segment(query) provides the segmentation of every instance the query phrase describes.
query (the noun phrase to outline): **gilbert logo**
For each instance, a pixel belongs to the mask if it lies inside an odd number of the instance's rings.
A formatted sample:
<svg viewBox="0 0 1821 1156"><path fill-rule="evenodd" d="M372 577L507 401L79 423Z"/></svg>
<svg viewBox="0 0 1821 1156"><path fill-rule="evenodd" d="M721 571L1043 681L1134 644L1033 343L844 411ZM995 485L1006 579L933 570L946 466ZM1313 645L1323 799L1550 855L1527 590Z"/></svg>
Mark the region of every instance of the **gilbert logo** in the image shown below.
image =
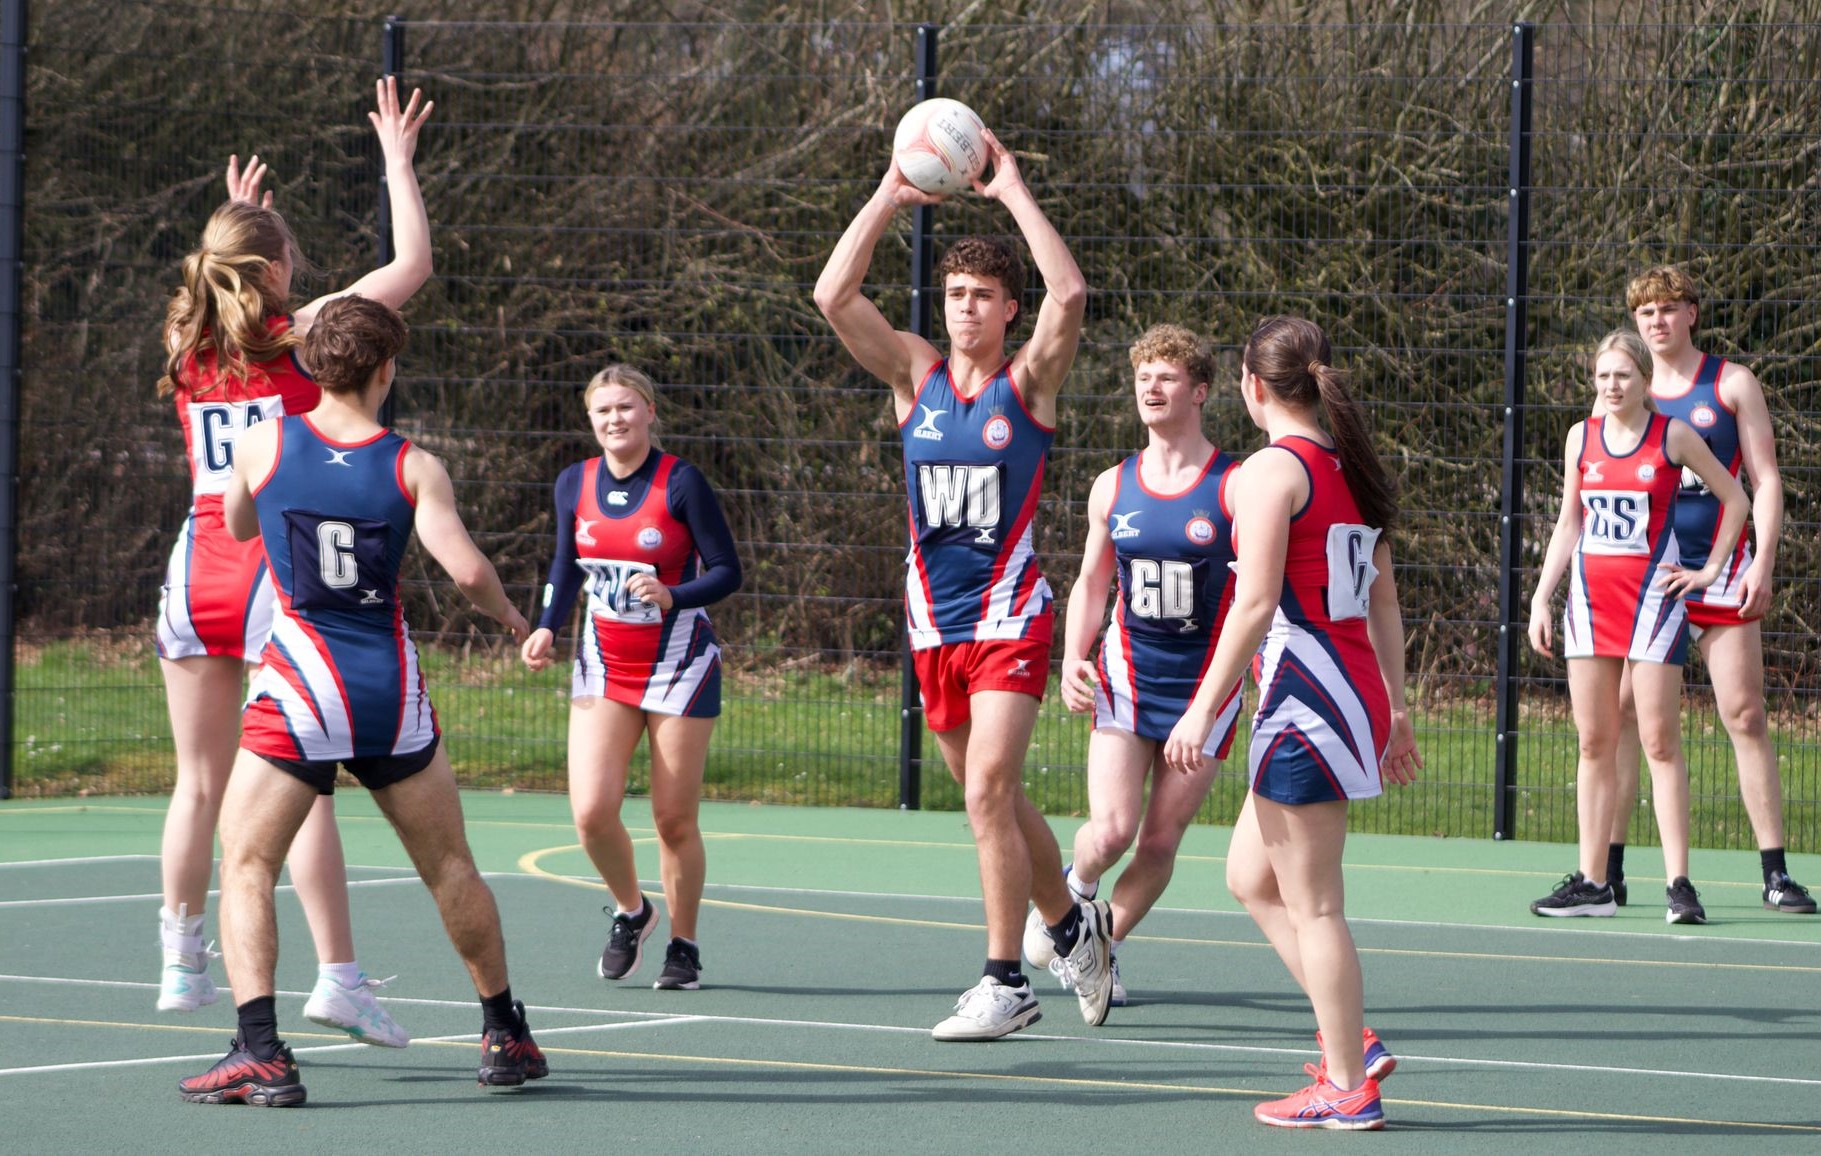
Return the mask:
<svg viewBox="0 0 1821 1156"><path fill-rule="evenodd" d="M576 521L575 540L579 543L592 546L596 544L596 540L592 534L590 528L597 520L583 519L578 517Z"/></svg>
<svg viewBox="0 0 1821 1156"><path fill-rule="evenodd" d="M1012 678L1027 679L1031 677L1030 665L1031 659L1015 659L1012 666L1008 672L1007 677Z"/></svg>
<svg viewBox="0 0 1821 1156"><path fill-rule="evenodd" d="M1134 511L1122 513L1109 511L1109 516L1113 521L1110 531L1109 537L1116 540L1134 537L1140 533L1139 529L1133 526L1132 521L1143 511Z"/></svg>
<svg viewBox="0 0 1821 1156"><path fill-rule="evenodd" d="M1603 483L1602 463L1597 460L1586 462L1583 472L1584 481L1594 483Z"/></svg>
<svg viewBox="0 0 1821 1156"><path fill-rule="evenodd" d="M342 450L328 449L330 456L324 464L334 464L352 468L352 464L347 459L352 450Z"/></svg>
<svg viewBox="0 0 1821 1156"><path fill-rule="evenodd" d="M923 417L911 433L914 438L937 441L943 440L944 432L935 425L939 418L946 416L945 412L919 403L918 407L923 413Z"/></svg>
<svg viewBox="0 0 1821 1156"><path fill-rule="evenodd" d="M1001 450L1008 446L1012 440L1013 434L1011 423L1003 414L994 414L986 423L982 432L983 441L990 449Z"/></svg>
<svg viewBox="0 0 1821 1156"><path fill-rule="evenodd" d="M363 597L360 604L363 605L380 605L385 601L380 597L378 589L370 589L362 588Z"/></svg>

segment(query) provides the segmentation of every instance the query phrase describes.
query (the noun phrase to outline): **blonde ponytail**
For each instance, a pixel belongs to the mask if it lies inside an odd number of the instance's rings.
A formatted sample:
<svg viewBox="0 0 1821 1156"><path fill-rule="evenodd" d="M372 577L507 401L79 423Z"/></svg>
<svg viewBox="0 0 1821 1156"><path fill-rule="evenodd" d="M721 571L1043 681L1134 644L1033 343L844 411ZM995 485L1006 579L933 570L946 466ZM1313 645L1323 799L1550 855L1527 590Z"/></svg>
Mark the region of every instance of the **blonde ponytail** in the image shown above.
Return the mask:
<svg viewBox="0 0 1821 1156"><path fill-rule="evenodd" d="M180 285L168 305L165 326L167 353L164 374L157 385L160 397L173 393L186 364L208 350L216 353L214 378L190 383L198 396L212 391L223 376L245 383L250 365L270 360L300 344L296 335L288 330L275 336L269 330L268 319L284 312L287 303L271 280L270 269L287 258L295 268L301 261L289 227L275 211L242 202L228 202L216 210L205 228L200 246L183 260Z"/></svg>

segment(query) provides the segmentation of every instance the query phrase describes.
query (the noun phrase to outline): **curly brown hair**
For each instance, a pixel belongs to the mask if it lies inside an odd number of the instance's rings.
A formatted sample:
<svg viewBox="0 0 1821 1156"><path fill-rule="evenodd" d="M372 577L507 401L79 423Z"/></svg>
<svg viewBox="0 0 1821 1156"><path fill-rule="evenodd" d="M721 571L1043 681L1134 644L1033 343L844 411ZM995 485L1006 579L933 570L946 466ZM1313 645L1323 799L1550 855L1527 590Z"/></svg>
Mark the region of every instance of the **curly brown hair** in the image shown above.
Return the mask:
<svg viewBox="0 0 1821 1156"><path fill-rule="evenodd" d="M406 347L407 327L401 316L387 304L355 294L332 299L322 307L304 340L304 359L325 393L340 395L358 393L371 381L376 371Z"/></svg>
<svg viewBox="0 0 1821 1156"><path fill-rule="evenodd" d="M1666 265L1649 269L1633 278L1628 284L1626 294L1627 308L1634 311L1647 304L1669 301L1684 302L1699 307L1700 297L1698 286L1692 277L1679 267Z"/></svg>
<svg viewBox="0 0 1821 1156"><path fill-rule="evenodd" d="M1005 239L996 237L971 236L956 240L946 249L936 267L937 280L944 285L951 274L961 273L994 278L1000 282L1009 300L1019 303L1019 309L1008 329L1008 334L1024 318L1023 300L1027 279L1025 267L1015 246Z"/></svg>

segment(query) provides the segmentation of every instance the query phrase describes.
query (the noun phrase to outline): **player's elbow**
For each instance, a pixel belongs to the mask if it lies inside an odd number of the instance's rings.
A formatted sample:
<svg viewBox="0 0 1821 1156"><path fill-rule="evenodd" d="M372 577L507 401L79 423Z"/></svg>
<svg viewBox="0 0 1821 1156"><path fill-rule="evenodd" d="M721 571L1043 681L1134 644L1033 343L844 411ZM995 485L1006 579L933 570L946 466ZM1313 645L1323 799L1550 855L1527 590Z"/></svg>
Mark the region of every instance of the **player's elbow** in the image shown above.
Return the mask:
<svg viewBox="0 0 1821 1156"><path fill-rule="evenodd" d="M844 287L834 283L832 278L825 272L814 289L814 300L817 307L824 317L832 321L847 301L851 299L853 293Z"/></svg>
<svg viewBox="0 0 1821 1156"><path fill-rule="evenodd" d="M1077 269L1052 281L1046 280L1045 288L1048 299L1063 308L1077 313L1084 312L1087 296L1087 285L1084 277Z"/></svg>

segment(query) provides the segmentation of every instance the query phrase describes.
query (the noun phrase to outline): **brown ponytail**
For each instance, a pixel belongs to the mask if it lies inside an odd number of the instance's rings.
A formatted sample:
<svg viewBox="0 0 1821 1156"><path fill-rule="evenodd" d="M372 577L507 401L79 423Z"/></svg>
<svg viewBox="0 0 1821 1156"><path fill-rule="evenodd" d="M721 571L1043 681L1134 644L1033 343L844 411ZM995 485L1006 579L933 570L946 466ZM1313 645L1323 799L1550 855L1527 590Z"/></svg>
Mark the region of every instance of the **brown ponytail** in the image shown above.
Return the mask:
<svg viewBox="0 0 1821 1156"><path fill-rule="evenodd" d="M157 390L162 397L175 391L184 363L205 351L215 350L217 375L245 382L250 364L271 360L301 343L290 330L274 336L268 329L267 319L285 312L286 302L271 281L269 270L287 257L295 269L302 261L289 228L276 211L243 202L228 202L216 210L206 225L200 246L183 260L180 286L173 294L166 315L167 359ZM195 392L204 395L215 387L216 380L195 383Z"/></svg>
<svg viewBox="0 0 1821 1156"><path fill-rule="evenodd" d="M1346 482L1366 524L1389 533L1397 518L1397 487L1378 459L1361 409L1351 394L1345 373L1332 365L1331 345L1320 327L1305 319L1284 315L1264 318L1254 330L1245 347L1243 363L1284 404L1305 409L1319 409L1334 439Z"/></svg>

